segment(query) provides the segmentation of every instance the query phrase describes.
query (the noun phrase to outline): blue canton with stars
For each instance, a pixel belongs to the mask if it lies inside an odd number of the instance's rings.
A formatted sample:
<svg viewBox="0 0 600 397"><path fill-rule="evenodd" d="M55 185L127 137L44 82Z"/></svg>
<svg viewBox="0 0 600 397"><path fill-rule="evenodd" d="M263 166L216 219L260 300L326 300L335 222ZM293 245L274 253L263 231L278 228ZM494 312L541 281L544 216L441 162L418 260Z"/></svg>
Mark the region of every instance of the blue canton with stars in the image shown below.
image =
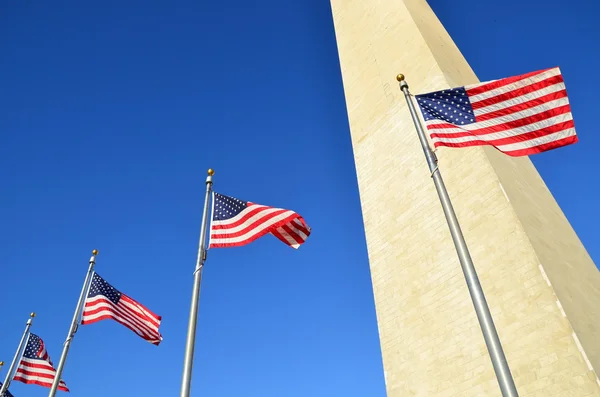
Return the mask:
<svg viewBox="0 0 600 397"><path fill-rule="evenodd" d="M463 86L458 88L450 89L416 96L417 101L422 112L425 121L434 120L441 120L458 126L470 124L475 122L475 117L468 96Z"/></svg>
<svg viewBox="0 0 600 397"><path fill-rule="evenodd" d="M121 293L116 289L105 281L105 280L96 273L95 272L92 281L88 294L88 299L100 295L102 295L108 299L114 304L117 305L121 297Z"/></svg>
<svg viewBox="0 0 600 397"><path fill-rule="evenodd" d="M229 219L234 217L240 213L248 207L248 203L239 199L223 195L215 192L214 195L214 202L213 221L221 221Z"/></svg>
<svg viewBox="0 0 600 397"><path fill-rule="evenodd" d="M23 356L29 359L40 359L43 358L39 356L40 351L41 352L43 344L42 340L36 334L30 333L28 341L26 347L24 351Z"/></svg>

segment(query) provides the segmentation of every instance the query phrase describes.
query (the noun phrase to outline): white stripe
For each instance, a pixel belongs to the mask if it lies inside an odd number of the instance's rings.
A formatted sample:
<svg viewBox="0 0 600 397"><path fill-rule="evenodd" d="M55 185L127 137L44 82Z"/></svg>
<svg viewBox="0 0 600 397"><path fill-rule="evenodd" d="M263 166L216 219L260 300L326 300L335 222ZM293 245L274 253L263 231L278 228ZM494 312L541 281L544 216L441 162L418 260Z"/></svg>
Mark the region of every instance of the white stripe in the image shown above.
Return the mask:
<svg viewBox="0 0 600 397"><path fill-rule="evenodd" d="M471 131L498 125L518 120L551 110L551 109L569 104L568 99L565 97L536 106L528 108L522 111L503 116L488 120L457 126L465 130ZM438 126L452 124L444 121L434 120L428 120L426 123L431 134L435 130L442 130L447 128L435 128Z"/></svg>
<svg viewBox="0 0 600 397"><path fill-rule="evenodd" d="M281 220L276 217L262 224L258 227L254 228L250 230L246 233L240 236L234 237L221 237L221 235L217 235L212 238L212 243L216 244L239 243L247 240L269 228L276 223ZM218 231L214 231L215 233Z"/></svg>
<svg viewBox="0 0 600 397"><path fill-rule="evenodd" d="M544 72L515 82L504 86L475 95L468 97L472 104L486 99L530 85L537 83L551 77L556 76L561 74L559 68L553 68ZM464 87L467 91L489 83L490 82L486 82Z"/></svg>
<svg viewBox="0 0 600 397"><path fill-rule="evenodd" d="M576 135L575 128L569 128L557 132L539 137L516 143L497 146L500 150L512 151L535 146ZM498 135L496 134L491 134L487 135L475 135L456 138L433 138L432 141L434 142L455 144L476 141L491 142L495 140L490 138L491 135ZM506 137L519 136L517 135L507 135Z"/></svg>
<svg viewBox="0 0 600 397"><path fill-rule="evenodd" d="M247 240L269 228L277 222L271 221L264 223L260 226L252 229L246 233L240 236L234 237L223 237L220 235L213 236L212 243L216 244L239 243Z"/></svg>
<svg viewBox="0 0 600 397"><path fill-rule="evenodd" d="M50 385L53 383L54 377L50 378L43 377L34 375L29 375L21 373L17 371L14 376L13 380L21 380L17 378L22 378L23 380L32 382L36 381L44 384L45 385Z"/></svg>
<svg viewBox="0 0 600 397"><path fill-rule="evenodd" d="M224 226L236 223L242 219L247 213L253 210L260 208L275 210L281 210L278 208L274 208L266 206L255 204L250 204L243 210L238 214L231 218L223 220L217 220L213 221L212 225L220 225Z"/></svg>
<svg viewBox="0 0 600 397"><path fill-rule="evenodd" d="M120 303L123 305L128 307L132 312L138 316L139 320L152 326L157 329L161 322L152 314L145 310L138 304L131 303L123 299L123 294ZM128 297L130 299L133 301L132 299Z"/></svg>
<svg viewBox="0 0 600 397"><path fill-rule="evenodd" d="M158 333L158 329L155 325L147 323L140 318L134 313L130 311L128 305L125 305L122 299L115 307L115 316L121 320L131 325L135 328L151 337Z"/></svg>
<svg viewBox="0 0 600 397"><path fill-rule="evenodd" d="M46 360L39 358L33 359L23 356L20 365L24 365L27 366L31 364L32 365L43 365L49 367L47 368L52 368L51 364Z"/></svg>
<svg viewBox="0 0 600 397"><path fill-rule="evenodd" d="M479 116L496 111L520 104L529 101L540 98L546 95L562 91L566 89L565 84L561 82L530 93L513 98L508 100L483 107L478 109L474 109L475 116Z"/></svg>
<svg viewBox="0 0 600 397"><path fill-rule="evenodd" d="M304 226L298 219L295 219L293 223L292 221L288 226L292 231L293 232L304 241L306 241L308 237L303 231L301 228L305 227Z"/></svg>
<svg viewBox="0 0 600 397"><path fill-rule="evenodd" d="M50 379L50 382L54 379L56 372L53 370L38 368L31 368L19 367L15 373L15 375L19 374L23 377L27 379L31 379L32 377L36 377L45 378L44 375L48 375L46 376L50 377L45 379ZM26 374L25 371L30 372L32 372L36 375Z"/></svg>
<svg viewBox="0 0 600 397"><path fill-rule="evenodd" d="M276 212L284 211L281 215L287 216L294 211L287 211L277 208L268 208L262 209L238 225L233 227L228 227L233 223L229 222L225 225L219 221L214 221L212 233L235 233L244 229L251 225L256 221ZM251 207L243 211L242 213L238 214L243 216L251 212L253 207ZM214 228L218 226L228 226L225 230L219 229Z"/></svg>
<svg viewBox="0 0 600 397"><path fill-rule="evenodd" d="M17 370L18 373L20 369L31 372L36 372L41 374L45 374L49 375L54 376L55 370L50 365L47 361L39 359L38 360L34 360L23 357L22 361ZM43 365L45 368L40 368L38 367L34 368L33 365Z"/></svg>
<svg viewBox="0 0 600 397"><path fill-rule="evenodd" d="M31 359L24 357L22 357L20 364L16 371L13 380L19 377L28 381L37 381L51 385L55 377L56 373L55 369L50 364L48 361L41 359ZM66 388L65 382L61 379L59 383L62 386ZM36 375L27 375L24 371L32 372ZM38 367L33 367L34 365L43 366L42 368ZM48 377L42 376L43 375L48 375Z"/></svg>
<svg viewBox="0 0 600 397"><path fill-rule="evenodd" d="M211 193L211 208L210 217L207 223L208 223L209 237L209 241L208 246L204 249L207 250L210 248L212 240L210 231L212 230L212 226L214 221L215 199L215 193L213 190Z"/></svg>
<svg viewBox="0 0 600 397"><path fill-rule="evenodd" d="M522 142L498 146L498 149L504 152L508 152L530 148L538 146L563 139L572 136L576 135L574 128L570 128L559 132L547 135Z"/></svg>
<svg viewBox="0 0 600 397"><path fill-rule="evenodd" d="M155 336L148 332L144 332L141 328L125 317L116 313L112 310L108 309L105 309L93 315L88 315L84 318L86 322L90 321L95 320L103 316L108 316L116 321L118 320L124 323L127 327L127 328L131 327L130 329L143 338L152 338Z"/></svg>
<svg viewBox="0 0 600 397"><path fill-rule="evenodd" d="M120 305L114 305L105 295L99 295L86 299L85 303L91 305L84 308L84 315L85 319L90 318L96 318L100 316L93 314L89 314L89 312L102 308L108 308L117 311L122 315L126 314L134 320L141 325L148 325L149 328L158 330L160 323L152 314L141 307L130 303L123 299L126 295L122 294L120 301L119 300ZM127 298L132 299L127 296Z"/></svg>
<svg viewBox="0 0 600 397"><path fill-rule="evenodd" d="M289 245L294 246L299 246L299 245L293 237L286 231L281 227L279 228L277 228L277 230L283 238L287 241L288 241Z"/></svg>
<svg viewBox="0 0 600 397"><path fill-rule="evenodd" d="M212 230L211 233L214 238L219 238L220 235L224 235L231 234L242 231L250 226L255 222L276 211L266 210L254 215L243 223L235 227L223 230L219 229ZM282 213L267 220L261 225L250 230L243 235L254 235L253 231L257 229L261 230L272 225L281 221L290 216L295 214L293 211L287 210ZM277 211L281 211L281 209L276 209Z"/></svg>
<svg viewBox="0 0 600 397"><path fill-rule="evenodd" d="M145 335L151 338L154 338L158 332L157 328L149 326L138 318L131 314L127 313L127 309L118 307L111 302L109 303L107 298L102 295L99 295L86 301L86 303L93 303L93 305L85 308L84 310L83 319L86 322L96 320L103 316L109 316L114 319L118 319L122 321L126 324L132 327L134 332L143 337ZM93 314L89 312L100 309L102 309L98 312ZM102 301L103 298L107 301Z"/></svg>
<svg viewBox="0 0 600 397"><path fill-rule="evenodd" d="M541 129L572 120L572 113L564 114L525 126L511 129L507 129L500 132L479 135L475 134L455 138L449 137L432 137L432 141L435 142L462 143L477 140L482 140L489 141L517 136ZM447 134L460 134L468 132L459 128L437 129L435 132Z"/></svg>

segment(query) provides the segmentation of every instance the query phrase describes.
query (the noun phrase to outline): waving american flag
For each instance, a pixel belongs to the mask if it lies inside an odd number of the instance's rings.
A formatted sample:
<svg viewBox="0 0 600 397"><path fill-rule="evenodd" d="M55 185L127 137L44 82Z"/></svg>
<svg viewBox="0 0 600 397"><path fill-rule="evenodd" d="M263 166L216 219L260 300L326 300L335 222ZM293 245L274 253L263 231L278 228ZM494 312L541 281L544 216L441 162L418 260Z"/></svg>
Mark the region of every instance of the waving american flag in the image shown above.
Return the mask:
<svg viewBox="0 0 600 397"><path fill-rule="evenodd" d="M296 249L305 242L310 234L310 228L299 214L293 211L256 204L220 194L214 193L212 218L210 235L209 248L242 246L270 233L286 244Z"/></svg>
<svg viewBox="0 0 600 397"><path fill-rule="evenodd" d="M85 302L84 311L82 317L82 324L91 324L106 319L112 319L120 323L134 332L144 339L155 345L159 345L162 340L162 336L159 332L159 328L161 321L161 317L153 313L136 301L116 289L96 273L94 273L87 298Z"/></svg>
<svg viewBox="0 0 600 397"><path fill-rule="evenodd" d="M578 142L564 81L559 68L552 68L518 76L425 94L416 96L428 130L435 146L462 147L484 145L490 145L511 156L531 155Z"/></svg>
<svg viewBox="0 0 600 397"><path fill-rule="evenodd" d="M42 339L36 335L30 332L27 343L19 365L16 371L13 379L28 384L34 384L50 388L55 378L56 372ZM62 378L59 383L58 389L63 391L70 392Z"/></svg>

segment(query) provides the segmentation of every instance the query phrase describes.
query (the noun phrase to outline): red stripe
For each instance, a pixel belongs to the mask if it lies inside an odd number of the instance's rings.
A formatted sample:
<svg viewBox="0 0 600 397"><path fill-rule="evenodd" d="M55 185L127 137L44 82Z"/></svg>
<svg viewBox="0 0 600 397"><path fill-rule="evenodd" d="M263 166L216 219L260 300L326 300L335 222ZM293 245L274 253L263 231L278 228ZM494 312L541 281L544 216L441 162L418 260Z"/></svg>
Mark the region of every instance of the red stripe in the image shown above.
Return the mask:
<svg viewBox="0 0 600 397"><path fill-rule="evenodd" d="M277 230L274 230L270 232L278 239L287 245L290 246L290 244L284 236Z"/></svg>
<svg viewBox="0 0 600 397"><path fill-rule="evenodd" d="M33 363L27 362L22 360L18 368L22 368L25 367L35 369L44 369L54 371L54 370L53 366L46 361L44 361L40 359L36 360L37 361L41 361L44 363L42 364Z"/></svg>
<svg viewBox="0 0 600 397"><path fill-rule="evenodd" d="M126 308L121 305L116 305L114 313L115 315L114 320L120 323L135 332L143 338L150 341L157 339L160 339L158 333L157 327L153 327L145 323L136 315Z"/></svg>
<svg viewBox="0 0 600 397"><path fill-rule="evenodd" d="M131 315L129 311L122 310L120 306L111 305L111 308L103 308L103 310L95 310L95 314L101 314L100 316L90 321L86 321L87 324L105 319L112 319L120 323L134 332L144 339L149 341L160 340L160 335L157 329L149 326L143 323L136 317Z"/></svg>
<svg viewBox="0 0 600 397"><path fill-rule="evenodd" d="M492 126L471 130L467 130L473 135L482 135L491 133L500 132L510 129L521 127L541 121L563 114L570 113L571 109L569 104L565 105L559 106L531 116ZM442 123L444 124L427 125L428 130L432 131L436 131L451 128L460 128L460 126L447 123ZM433 137L438 132L429 134Z"/></svg>
<svg viewBox="0 0 600 397"><path fill-rule="evenodd" d="M564 122L559 123L546 127L536 130L520 134L510 136L506 138L502 138L501 140L507 139L511 139L515 142L519 137L534 133L540 133L536 136L541 136L546 135L564 130L570 128L574 128L574 120L569 120ZM446 139L459 138L468 136L471 137L476 135L464 130L464 132L458 133L435 133L431 134L432 138Z"/></svg>
<svg viewBox="0 0 600 397"><path fill-rule="evenodd" d="M144 306L138 302L128 296L124 294L123 293L121 299L126 301L142 310L142 313L139 315L142 316L149 321L150 321L158 327L160 322L162 318L161 316L155 314Z"/></svg>
<svg viewBox="0 0 600 397"><path fill-rule="evenodd" d="M137 319L150 321L154 326L158 328L160 324L161 316L156 315L137 302L126 295L122 293L121 300L122 300L131 304L131 305L138 306L143 309L148 311L149 317L143 313L139 313L132 310L126 307L122 308L126 313L131 315L133 319ZM95 301L86 301L83 317L94 315L104 310L108 310L107 308L103 307L92 309L87 309L90 307L99 305L100 303L104 303L110 305L113 310L117 310L121 309L120 305L114 305L114 303L102 295L99 295L103 298Z"/></svg>
<svg viewBox="0 0 600 397"><path fill-rule="evenodd" d="M487 83L467 89L467 95L470 96L477 95L494 89L499 88L530 77L540 74L554 68L546 69L528 73L521 75L510 77Z"/></svg>
<svg viewBox="0 0 600 397"><path fill-rule="evenodd" d="M574 123L571 121L558 124L548 127L521 134L493 140L476 140L472 142L480 142L480 144L488 144L494 146L499 146L521 142L522 142L537 138L555 133L574 127Z"/></svg>
<svg viewBox="0 0 600 397"><path fill-rule="evenodd" d="M536 146L524 149L509 151L503 151L485 141L472 141L460 143L437 142L433 143L435 147L443 146L457 148L479 146L491 146L508 155L516 157L536 154L578 142L578 138L576 135L568 137L559 140Z"/></svg>
<svg viewBox="0 0 600 397"><path fill-rule="evenodd" d="M134 332L139 336L146 340L153 340L157 338L152 338L150 334L133 328L128 324L125 321L122 317L112 312L105 310L106 314L103 314L93 319L86 321L85 325L91 324L99 321L107 319L111 319L123 325Z"/></svg>
<svg viewBox="0 0 600 397"><path fill-rule="evenodd" d="M53 382L47 383L36 380L31 380L24 378L16 376L12 379L27 384L33 384L49 388L51 388ZM67 392L71 392L70 391L66 386L62 380L61 380L58 387L59 390Z"/></svg>
<svg viewBox="0 0 600 397"><path fill-rule="evenodd" d="M276 209L271 207L267 207L255 206L253 205L248 207L242 212L243 214L241 218L230 224L223 224L215 223L212 229L215 230L221 230L234 228L239 226L243 224L248 220L254 216L264 211L277 210L277 211L272 212L271 217L276 216L287 211L283 209Z"/></svg>
<svg viewBox="0 0 600 397"><path fill-rule="evenodd" d="M552 93L521 103L494 111L480 115L476 115L476 121L479 122L493 119L526 110L534 107L539 106L552 101L567 97L566 89L561 91Z"/></svg>
<svg viewBox="0 0 600 397"><path fill-rule="evenodd" d="M276 229L288 223L295 218L302 218L297 214L292 214L291 216L263 229L257 233L241 241L237 242L219 242L215 243L214 240L211 240L209 248L218 248L231 247L242 246L252 242L270 232L274 234L276 233ZM230 237L230 235L211 235L211 239L218 239L218 240L225 239Z"/></svg>
<svg viewBox="0 0 600 397"><path fill-rule="evenodd" d="M310 231L303 218L300 218L302 217L296 219L301 222L298 225L295 221L293 224L293 227L299 230L305 234L307 236L311 235L310 234Z"/></svg>
<svg viewBox="0 0 600 397"><path fill-rule="evenodd" d="M216 238L229 238L240 237L250 233L257 229L264 227L268 229L274 227L270 225L268 226L262 226L273 218L285 212L288 212L288 210L282 210L271 214L266 214L252 223L250 225L239 231L231 233L226 233L210 234ZM284 224L288 223L297 217L298 215L293 213L282 220L275 223L280 226ZM221 230L228 230L226 229L218 229ZM219 228L216 227L212 230Z"/></svg>
<svg viewBox="0 0 600 397"><path fill-rule="evenodd" d="M507 152L506 153L512 156L519 156L536 154L554 149L572 144L578 143L578 136L574 135L562 139L533 147L526 149L519 150Z"/></svg>
<svg viewBox="0 0 600 397"><path fill-rule="evenodd" d="M131 326L135 326L139 327L140 331L146 335L151 336L156 330L143 324L142 325L138 319L130 315L126 312L121 311L120 308L114 306L109 308L105 307L100 307L100 308L86 313L85 316L95 315L100 314L100 316L90 319L86 318L86 321L81 323L86 325L91 323L100 321L102 319L111 318L115 320L119 319L123 321L127 321L134 324ZM144 331L148 330L148 332Z"/></svg>
<svg viewBox="0 0 600 397"><path fill-rule="evenodd" d="M134 323L130 326L136 326L142 332L148 332L151 336L158 333L158 326L157 324L147 320L146 316L139 315L137 312L131 309L123 304L123 300L122 299L116 307L117 311L115 312L120 315L124 321L129 320L130 323ZM147 321L151 323L149 325Z"/></svg>
<svg viewBox="0 0 600 397"><path fill-rule="evenodd" d="M479 101L471 103L473 110L478 109L519 97L548 87L564 82L563 77L560 75L557 76L553 76L544 80L502 94Z"/></svg>
<svg viewBox="0 0 600 397"><path fill-rule="evenodd" d="M289 224L287 224L280 227L285 231L286 231L291 238L298 244L300 244L304 241L296 231L292 230L293 229L289 227Z"/></svg>
<svg viewBox="0 0 600 397"><path fill-rule="evenodd" d="M55 372L53 368L52 369L47 367L41 369L52 370L54 374L48 374L35 371L29 371L20 367L19 367L16 372L25 376L35 376L43 378L47 378L51 380L55 379Z"/></svg>
<svg viewBox="0 0 600 397"><path fill-rule="evenodd" d="M144 322L147 316L142 316L123 305L115 305L102 295L102 299L91 302L86 301L84 312L82 318L82 325L88 325L106 319L113 319L131 330L144 339L155 345L159 345L161 340L161 336L158 330L158 326L153 322L154 328ZM101 306L94 309L87 309L89 307L101 304L102 303L106 304L110 307L105 307ZM136 302L122 293L121 299L126 298L131 302ZM88 317L105 312L107 313L92 319ZM134 325L128 324L128 321Z"/></svg>
<svg viewBox="0 0 600 397"><path fill-rule="evenodd" d="M107 319L111 319L121 324L132 331L145 340L155 345L159 345L160 341L160 336L153 332L147 332L141 329L133 327L124 320L124 318L113 312L106 311L107 314L99 316L96 318L89 320L85 322L86 325L94 323L103 320Z"/></svg>

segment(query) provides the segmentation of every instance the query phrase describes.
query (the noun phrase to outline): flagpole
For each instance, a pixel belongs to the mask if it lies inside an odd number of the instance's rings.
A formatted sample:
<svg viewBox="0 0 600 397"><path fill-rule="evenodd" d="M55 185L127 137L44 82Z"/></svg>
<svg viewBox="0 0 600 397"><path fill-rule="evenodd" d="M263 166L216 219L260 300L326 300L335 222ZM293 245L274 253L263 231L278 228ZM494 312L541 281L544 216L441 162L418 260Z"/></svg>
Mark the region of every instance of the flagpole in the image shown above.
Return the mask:
<svg viewBox="0 0 600 397"><path fill-rule="evenodd" d="M199 246L194 276L194 281L188 327L181 390L180 397L190 397L194 352L199 301L203 267L206 259L206 232L208 221L210 195L212 190L212 177L214 174L214 169L209 169L207 173L205 198L200 235Z"/></svg>
<svg viewBox="0 0 600 397"><path fill-rule="evenodd" d="M450 199L437 164L437 158L428 143L425 132L418 118L415 107L410 96L408 85L403 74L399 74L396 79L400 84L400 88L404 95L423 150L447 221L472 300L487 347L495 372L503 397L518 397L518 393L513 379L483 291Z"/></svg>
<svg viewBox="0 0 600 397"><path fill-rule="evenodd" d="M76 308L68 333L67 337L64 343L63 350L57 367L55 376L48 397L54 397L57 391L71 343L74 336L77 331L80 320L80 317L83 303L85 299L89 284L93 274L98 251L94 249L91 257L89 261L89 265L85 280L82 288Z"/></svg>
<svg viewBox="0 0 600 397"><path fill-rule="evenodd" d="M10 385L15 367L20 360L22 353L23 347L26 343L29 335L29 331L32 324L33 319L36 314L32 312L29 319L27 320L25 329L12 362L9 368L3 384L0 388L0 396L4 396Z"/></svg>

